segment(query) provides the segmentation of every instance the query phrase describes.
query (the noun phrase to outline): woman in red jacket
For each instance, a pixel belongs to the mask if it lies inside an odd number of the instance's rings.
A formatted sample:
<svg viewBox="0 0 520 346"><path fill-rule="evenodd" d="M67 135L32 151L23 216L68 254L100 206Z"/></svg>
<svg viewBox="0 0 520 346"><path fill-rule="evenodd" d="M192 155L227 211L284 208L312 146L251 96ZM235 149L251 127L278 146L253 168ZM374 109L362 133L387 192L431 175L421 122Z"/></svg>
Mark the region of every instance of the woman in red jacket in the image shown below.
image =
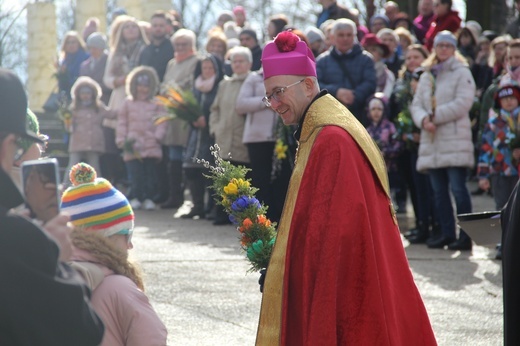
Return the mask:
<svg viewBox="0 0 520 346"><path fill-rule="evenodd" d="M444 30L447 30L455 34L460 28L461 19L459 16L457 11L452 10L452 0L434 0L433 4L434 8L434 18L425 36L425 46L431 51L433 44L434 39L437 33Z"/></svg>

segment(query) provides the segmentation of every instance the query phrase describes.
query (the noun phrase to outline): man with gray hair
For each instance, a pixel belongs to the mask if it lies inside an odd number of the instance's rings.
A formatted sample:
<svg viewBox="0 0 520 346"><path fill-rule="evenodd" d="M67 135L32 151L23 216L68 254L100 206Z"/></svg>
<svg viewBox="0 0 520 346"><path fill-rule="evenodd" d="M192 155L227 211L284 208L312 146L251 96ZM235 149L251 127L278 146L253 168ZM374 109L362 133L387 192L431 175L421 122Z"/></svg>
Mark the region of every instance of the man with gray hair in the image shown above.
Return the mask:
<svg viewBox="0 0 520 346"><path fill-rule="evenodd" d="M332 28L332 35L334 40L334 44L329 50L318 57L316 62L317 76L321 88L325 89L349 109L360 122L365 125L368 123L364 109L367 98L375 92L376 88L376 75L374 63L369 53L365 52L357 40L356 36L357 32L356 25L352 20L346 19L337 19Z"/></svg>

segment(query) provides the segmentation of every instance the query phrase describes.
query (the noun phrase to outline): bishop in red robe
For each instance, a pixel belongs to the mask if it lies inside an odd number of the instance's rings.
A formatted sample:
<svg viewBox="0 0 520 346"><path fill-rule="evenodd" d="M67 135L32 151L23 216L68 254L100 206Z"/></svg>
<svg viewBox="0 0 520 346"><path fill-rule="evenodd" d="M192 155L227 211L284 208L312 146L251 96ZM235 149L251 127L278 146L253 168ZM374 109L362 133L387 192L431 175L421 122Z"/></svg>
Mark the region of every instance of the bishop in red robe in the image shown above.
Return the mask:
<svg viewBox="0 0 520 346"><path fill-rule="evenodd" d="M292 33L285 31L263 49L264 81L267 95L264 102L278 112L285 124L300 124L295 136L299 143L296 161L265 282L257 339L257 345L437 345L427 313L409 267L389 193L388 180L384 162L379 150L364 128L346 108L326 91L319 91L312 52Z"/></svg>

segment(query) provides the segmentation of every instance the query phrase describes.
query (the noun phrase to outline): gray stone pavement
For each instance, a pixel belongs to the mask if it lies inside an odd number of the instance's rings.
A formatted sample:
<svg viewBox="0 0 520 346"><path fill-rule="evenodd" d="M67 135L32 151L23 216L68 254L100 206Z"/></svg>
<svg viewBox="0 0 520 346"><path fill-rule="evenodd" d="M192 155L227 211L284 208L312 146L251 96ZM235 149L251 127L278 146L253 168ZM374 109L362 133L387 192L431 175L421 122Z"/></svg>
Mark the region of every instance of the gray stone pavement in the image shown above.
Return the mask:
<svg viewBox="0 0 520 346"><path fill-rule="evenodd" d="M186 220L175 218L172 211L136 211L136 226L132 255L142 266L145 276L146 291L169 331L169 345L219 345L232 346L254 345L261 297L257 281L259 276L256 272L247 274L248 266L239 247L237 231L231 226L214 226L208 220ZM471 253L427 249L425 245L412 245L403 240L413 274L426 306L439 345L502 345L502 291L501 262L494 260L495 250L476 246ZM488 196L473 196L473 211L493 210L494 201ZM411 206L408 206L408 214L399 217L401 231L405 232L413 220ZM475 188L474 183L468 183L470 190Z"/></svg>

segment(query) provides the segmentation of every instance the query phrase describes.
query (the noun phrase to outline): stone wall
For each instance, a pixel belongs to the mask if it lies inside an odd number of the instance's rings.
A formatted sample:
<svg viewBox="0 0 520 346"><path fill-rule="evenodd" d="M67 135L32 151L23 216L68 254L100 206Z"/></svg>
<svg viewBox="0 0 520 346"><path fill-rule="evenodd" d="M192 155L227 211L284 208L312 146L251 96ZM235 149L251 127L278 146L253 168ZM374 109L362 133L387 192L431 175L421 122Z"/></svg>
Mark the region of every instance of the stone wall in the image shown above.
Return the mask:
<svg viewBox="0 0 520 346"><path fill-rule="evenodd" d="M140 0L117 0L117 6L120 7L124 8L128 14L129 15L134 17L138 19L142 19L142 1Z"/></svg>
<svg viewBox="0 0 520 346"><path fill-rule="evenodd" d="M172 9L172 4L170 0L141 0L142 2L142 18L140 19L144 20L149 21L154 12L158 10L163 10L168 11Z"/></svg>
<svg viewBox="0 0 520 346"><path fill-rule="evenodd" d="M77 0L76 3L75 20L76 26L76 30L81 33L88 18L93 17L97 17L100 21L99 31L105 33L107 28L106 17L106 0Z"/></svg>
<svg viewBox="0 0 520 346"><path fill-rule="evenodd" d="M37 2L28 4L27 11L27 30L28 38L27 42L28 54L28 79L27 88L29 99L29 106L35 111L41 111L44 103L55 87L57 87L57 81L53 76L55 69L54 64L57 59L56 50L57 41L56 24L56 16L55 5L52 3Z"/></svg>

